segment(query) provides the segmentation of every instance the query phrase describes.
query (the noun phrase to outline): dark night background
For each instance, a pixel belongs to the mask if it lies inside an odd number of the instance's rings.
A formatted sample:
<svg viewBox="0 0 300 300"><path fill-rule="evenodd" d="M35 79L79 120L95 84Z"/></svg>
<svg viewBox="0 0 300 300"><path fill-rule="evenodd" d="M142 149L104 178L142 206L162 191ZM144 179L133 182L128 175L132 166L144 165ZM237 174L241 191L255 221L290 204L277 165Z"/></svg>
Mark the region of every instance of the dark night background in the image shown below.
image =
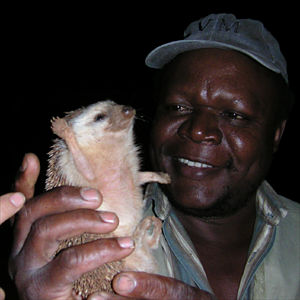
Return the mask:
<svg viewBox="0 0 300 300"><path fill-rule="evenodd" d="M24 153L35 152L41 160L42 173L37 190L42 191L48 151L54 137L50 130L50 119L54 116L62 116L64 112L101 100L110 98L118 102L133 105L147 122L136 121L137 139L140 144L146 145L151 116L151 83L153 72L144 65L145 56L158 45L182 38L184 30L189 23L210 13L231 12L239 18L249 18L261 20L280 42L282 51L287 60L291 88L295 95L296 101L294 109L268 179L279 193L298 202L297 191L299 160L297 141L299 125L297 118L299 89L296 80L296 70L298 66L298 56L296 57L298 29L297 7L266 7L262 10L253 1L238 7L229 4L219 5L201 3L197 5L179 1L177 5L173 4L164 8L158 3L152 2L128 6L112 2L107 5L73 5L49 4L27 6L9 7L3 10L6 20L3 30L2 41L3 86L1 104L1 160L2 172L0 194L10 191L16 173L21 164ZM0 229L1 236L4 241L1 246L0 285L9 292L10 287L5 278L10 236L9 224L6 222ZM7 299L13 299L12 293Z"/></svg>

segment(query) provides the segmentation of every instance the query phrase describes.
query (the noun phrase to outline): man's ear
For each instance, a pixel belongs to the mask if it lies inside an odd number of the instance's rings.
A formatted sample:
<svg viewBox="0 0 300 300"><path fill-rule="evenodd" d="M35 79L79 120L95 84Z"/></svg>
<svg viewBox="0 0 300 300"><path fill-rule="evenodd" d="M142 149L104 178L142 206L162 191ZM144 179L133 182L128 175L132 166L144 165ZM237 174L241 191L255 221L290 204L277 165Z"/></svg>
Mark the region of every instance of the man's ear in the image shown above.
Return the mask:
<svg viewBox="0 0 300 300"><path fill-rule="evenodd" d="M284 120L280 122L275 132L274 139L273 153L274 153L278 150L280 141L282 137L283 133L284 132L287 120Z"/></svg>

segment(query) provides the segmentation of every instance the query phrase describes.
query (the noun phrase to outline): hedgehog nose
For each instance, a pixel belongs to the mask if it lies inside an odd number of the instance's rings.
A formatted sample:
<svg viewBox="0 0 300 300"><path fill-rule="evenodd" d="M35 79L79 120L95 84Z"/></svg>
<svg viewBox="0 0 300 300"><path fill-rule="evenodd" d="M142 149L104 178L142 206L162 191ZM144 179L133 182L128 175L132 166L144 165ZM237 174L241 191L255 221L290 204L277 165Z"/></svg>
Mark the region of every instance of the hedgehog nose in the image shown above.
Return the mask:
<svg viewBox="0 0 300 300"><path fill-rule="evenodd" d="M124 106L122 109L122 110L125 115L129 115L133 112L133 108L129 106Z"/></svg>

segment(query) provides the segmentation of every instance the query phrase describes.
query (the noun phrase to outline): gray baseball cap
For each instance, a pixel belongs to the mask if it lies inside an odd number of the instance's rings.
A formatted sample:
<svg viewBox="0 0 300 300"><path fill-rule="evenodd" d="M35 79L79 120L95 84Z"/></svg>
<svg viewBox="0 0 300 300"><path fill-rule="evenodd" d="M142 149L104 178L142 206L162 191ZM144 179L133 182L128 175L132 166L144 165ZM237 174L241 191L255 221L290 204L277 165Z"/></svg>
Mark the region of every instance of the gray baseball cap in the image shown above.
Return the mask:
<svg viewBox="0 0 300 300"><path fill-rule="evenodd" d="M260 21L249 19L237 19L233 14L212 14L191 23L184 32L184 39L167 43L156 48L147 55L145 63L149 67L159 69L176 57L179 54L187 51L205 48L218 48L235 50L243 53L249 56L267 68L282 75L285 81L288 83L288 78L286 61L280 50L278 42Z"/></svg>

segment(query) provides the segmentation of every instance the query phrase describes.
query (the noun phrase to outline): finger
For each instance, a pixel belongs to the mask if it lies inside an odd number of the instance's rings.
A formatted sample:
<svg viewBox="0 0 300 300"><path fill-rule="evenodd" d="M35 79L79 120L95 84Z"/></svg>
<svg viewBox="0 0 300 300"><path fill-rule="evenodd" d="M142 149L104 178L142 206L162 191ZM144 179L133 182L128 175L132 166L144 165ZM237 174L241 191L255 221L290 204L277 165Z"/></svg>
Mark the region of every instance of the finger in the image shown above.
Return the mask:
<svg viewBox="0 0 300 300"><path fill-rule="evenodd" d="M15 238L11 254L15 256L22 248L33 223L40 218L50 215L83 208L94 209L100 207L102 200L102 196L97 190L88 188L68 187L60 187L37 197L33 198L29 201L26 204L20 212L15 226Z"/></svg>
<svg viewBox="0 0 300 300"><path fill-rule="evenodd" d="M59 295L71 295L72 283L85 273L91 271L104 264L112 261L119 260L129 255L134 249L132 239L125 237L125 238L113 239L104 239L95 241L82 245L72 247L64 250L50 263L41 270L39 277L43 279L40 286L41 290L47 290L46 286L41 286L42 285L55 286Z"/></svg>
<svg viewBox="0 0 300 300"><path fill-rule="evenodd" d="M4 300L5 298L5 294L4 290L0 287L0 300Z"/></svg>
<svg viewBox="0 0 300 300"><path fill-rule="evenodd" d="M35 154L31 153L29 153L24 156L22 164L16 179L14 187L14 191L23 193L25 195L26 199L33 197L34 193L35 185L40 172L40 163L38 158Z"/></svg>
<svg viewBox="0 0 300 300"><path fill-rule="evenodd" d="M175 279L167 277L140 272L125 272L127 273L122 273L116 276L113 281L113 288L116 293L124 296L128 296L139 299L171 299L200 300L212 300L211 295L197 288L195 288Z"/></svg>
<svg viewBox="0 0 300 300"><path fill-rule="evenodd" d="M0 224L1 224L5 221L11 217L18 211L19 211L25 202L25 196L21 193L9 193L0 197Z"/></svg>
<svg viewBox="0 0 300 300"><path fill-rule="evenodd" d="M39 219L32 227L28 238L23 248L23 253L29 253L24 263L25 269L27 264L31 268L40 268L52 260L56 253L61 241L80 235L86 232L94 234L104 234L113 231L118 225L118 218L114 213L106 212L102 212L86 209L81 209L59 214L49 216L49 217ZM30 255L32 253L32 258Z"/></svg>

